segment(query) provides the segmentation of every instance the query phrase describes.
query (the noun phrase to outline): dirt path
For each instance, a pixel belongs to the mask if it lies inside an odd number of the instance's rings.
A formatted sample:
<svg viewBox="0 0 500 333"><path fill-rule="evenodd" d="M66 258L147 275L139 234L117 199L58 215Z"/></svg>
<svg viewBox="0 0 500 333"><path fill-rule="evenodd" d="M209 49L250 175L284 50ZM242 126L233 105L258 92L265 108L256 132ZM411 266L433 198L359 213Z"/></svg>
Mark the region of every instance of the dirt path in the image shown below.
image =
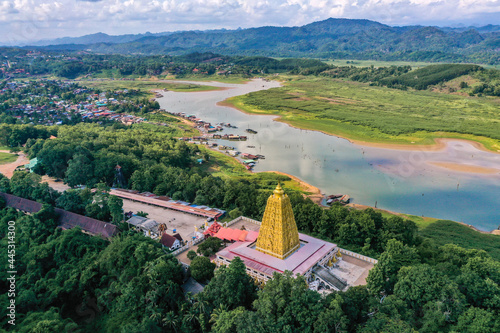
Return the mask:
<svg viewBox="0 0 500 333"><path fill-rule="evenodd" d="M47 182L51 188L52 188L60 192L63 192L71 188L69 186L65 184L61 180L57 181L55 180L57 179L50 177L46 175L43 176L42 177L42 182Z"/></svg>

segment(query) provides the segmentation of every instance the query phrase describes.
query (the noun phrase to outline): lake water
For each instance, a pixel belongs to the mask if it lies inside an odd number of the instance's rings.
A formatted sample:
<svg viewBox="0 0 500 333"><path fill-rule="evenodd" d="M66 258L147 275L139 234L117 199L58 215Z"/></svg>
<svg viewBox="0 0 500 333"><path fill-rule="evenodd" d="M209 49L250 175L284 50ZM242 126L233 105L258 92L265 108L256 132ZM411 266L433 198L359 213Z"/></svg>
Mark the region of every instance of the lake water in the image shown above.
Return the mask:
<svg viewBox="0 0 500 333"><path fill-rule="evenodd" d="M180 93L171 91L163 93L164 97L158 100L162 108L172 112L183 112L194 115L213 124L222 122L234 124L238 129L227 128L222 132L249 136L247 141L219 141L220 144L236 147L237 151L265 155L265 159L258 162L253 171L279 171L293 175L319 188L326 194L349 194L355 203L373 206L398 212L453 220L468 223L482 230L494 230L500 225L500 155L479 150L469 143L462 141L450 141L445 150L434 152L393 150L356 145L344 139L318 132L297 129L273 120L275 116L249 115L229 107L219 106L215 103L230 97L279 86L279 83L256 80L244 85L215 83L198 83L228 88L220 91ZM495 174L476 174L453 171L435 166L428 162L450 162L499 169ZM256 130L258 134L249 134L244 131L248 128Z"/></svg>

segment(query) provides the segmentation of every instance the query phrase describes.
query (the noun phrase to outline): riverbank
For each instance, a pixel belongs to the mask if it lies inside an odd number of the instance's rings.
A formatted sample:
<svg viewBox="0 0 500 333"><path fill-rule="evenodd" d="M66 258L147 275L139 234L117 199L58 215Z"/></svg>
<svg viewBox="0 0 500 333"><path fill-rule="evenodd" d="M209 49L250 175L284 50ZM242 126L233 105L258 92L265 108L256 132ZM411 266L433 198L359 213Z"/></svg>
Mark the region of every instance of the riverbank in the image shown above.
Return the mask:
<svg viewBox="0 0 500 333"><path fill-rule="evenodd" d="M161 93L165 91L186 92L215 91L220 90L220 88L204 84L196 84L179 81L161 80L120 80L98 79L92 80L81 80L76 81L83 86L87 86L101 89L102 90L112 90L135 89L141 91L150 98L155 98L155 90Z"/></svg>
<svg viewBox="0 0 500 333"><path fill-rule="evenodd" d="M320 132L327 135L344 139L355 145L362 147L368 147L395 150L411 152L413 151L428 152L437 152L446 150L450 144L458 142L466 143L479 150L490 153L500 154L500 151L493 151L489 149L482 143L471 139L449 138L441 137L444 133L440 133L440 137L432 138L432 144L425 144L411 143L413 144L401 143L373 142L358 140L316 128L312 129L302 126L294 125L293 121L287 120L282 116L278 115L274 115L274 121L282 122L294 128L302 130L310 130ZM458 161L453 163L449 162L430 162L429 164L433 166L457 172L473 174L490 175L495 175L500 173L500 169L467 164L463 164ZM230 107L249 115L260 114L257 112L251 112L235 105L229 99L216 103L220 106Z"/></svg>
<svg viewBox="0 0 500 333"><path fill-rule="evenodd" d="M263 171L258 173L272 173L281 175L289 177L296 182L297 182L302 191L307 193L309 193L304 195L308 197L309 198L315 203L323 207L322 202L324 198L324 194L322 194L320 189L304 181L297 177L283 172L277 171Z"/></svg>
<svg viewBox="0 0 500 333"><path fill-rule="evenodd" d="M430 137L425 140L432 140L433 143L429 144L413 142L414 143L392 143L376 141L368 141L353 139L347 136L336 133L332 133L321 129L313 129L305 127L301 127L293 124L293 122L285 119L281 116L277 116L274 120L284 123L292 127L303 130L311 130L323 133L324 134L344 139L356 145L361 146L386 149L410 151L421 151L432 152L443 151L447 146L449 142L462 142L471 144L476 149L490 153L500 154L500 150L495 151L487 148L484 143L471 139L460 138L456 135L453 137L442 137L447 133L442 133L437 137L432 138ZM225 106L229 106L232 104L228 102ZM241 111L241 108L233 107L238 110Z"/></svg>
<svg viewBox="0 0 500 333"><path fill-rule="evenodd" d="M497 101L490 98L474 98L436 93L425 91L414 91L410 92L343 81L326 80L321 78L296 78L279 88L230 98L217 105L233 107L247 114L279 116L276 120L297 128L316 131L344 138L358 145L384 147L390 149L418 149L422 146L426 149L439 149L428 147L435 145L439 138L468 140L480 143L481 147L495 153L500 153L500 144L494 125L499 118L498 114L491 112L497 108ZM459 133L465 129L467 133Z"/></svg>
<svg viewBox="0 0 500 333"><path fill-rule="evenodd" d="M286 114L252 113L240 108L237 113L227 99L238 96L252 96L252 100L264 91L268 91L270 83L255 80L246 85L237 86L231 91L209 94L170 94L165 96L164 107L176 112L192 112L191 105L203 105L203 109L197 110L196 115L213 123L228 122L239 127L231 133L242 135L245 128L257 129L258 134L248 136L248 142L234 144L238 151L247 152L246 144L257 148L249 152L264 154L266 158L255 165L254 172L278 170L297 177L320 188L325 193L346 193L355 198L356 203L372 205L378 200L378 206L394 212L406 212L418 217L422 216L438 216L442 218L474 224L478 229L487 230L497 228L497 214L493 208L498 200L486 193L493 193L494 184L489 179L490 175L480 176L449 171L437 166L430 166L426 162L454 162L495 168L496 155L476 150L473 145L457 142L452 143L443 151L415 155L412 151L388 150L353 145L348 140L333 138L328 138L316 130L298 130L303 127L280 124L272 121L281 116L288 121ZM242 165L233 159L234 166L240 169ZM280 83L276 82L269 88L278 88ZM455 202L465 202L459 207L454 207ZM428 140L427 145L437 144L434 140ZM269 89L281 94L283 89ZM407 142L413 148L419 144ZM225 171L232 176L238 176L233 172ZM408 165L412 173L400 173L408 171ZM456 189L460 182L460 192ZM436 150L443 147L433 146ZM292 99L301 97L293 95ZM268 99L262 102L267 105ZM478 216L483 217L476 222ZM412 186L409 192L407 186Z"/></svg>
<svg viewBox="0 0 500 333"><path fill-rule="evenodd" d="M272 173L289 177L290 178L299 185L301 191L305 192L304 196L308 197L315 203L324 208L330 207L322 204L325 196L318 187L316 187L308 183L297 177L287 173L273 170L269 171L254 172L245 169L244 172L249 174ZM370 208L378 212L382 213L383 216L387 217L392 215L411 220L416 223L419 229L424 229L431 224L441 220L436 218L423 216L413 216L408 214L377 208L372 206L354 203L350 203L345 206L355 209L362 210ZM500 231L496 229L491 231L484 231L477 228L470 224L453 221L454 222L467 227L482 234L487 234L500 235ZM244 165L237 157L232 157L214 149L208 149L219 155L221 154L224 156L233 160L239 164Z"/></svg>

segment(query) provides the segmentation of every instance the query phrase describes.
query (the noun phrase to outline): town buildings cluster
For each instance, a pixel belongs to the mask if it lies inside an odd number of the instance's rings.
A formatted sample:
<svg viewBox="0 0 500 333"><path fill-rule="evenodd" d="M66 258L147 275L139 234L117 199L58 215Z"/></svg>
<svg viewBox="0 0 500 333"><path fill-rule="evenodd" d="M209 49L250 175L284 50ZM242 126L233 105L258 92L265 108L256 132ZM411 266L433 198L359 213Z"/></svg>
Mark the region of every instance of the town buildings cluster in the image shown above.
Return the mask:
<svg viewBox="0 0 500 333"><path fill-rule="evenodd" d="M129 92L127 89L108 92L102 92L79 86L72 81L48 80L41 80L37 81L7 81L0 90L0 103L3 103L3 113L16 119L17 123L41 125L51 125L74 124L79 122L108 120L120 122L127 125L143 122L145 119L135 115L119 113L112 110L114 106L131 102L127 97Z"/></svg>

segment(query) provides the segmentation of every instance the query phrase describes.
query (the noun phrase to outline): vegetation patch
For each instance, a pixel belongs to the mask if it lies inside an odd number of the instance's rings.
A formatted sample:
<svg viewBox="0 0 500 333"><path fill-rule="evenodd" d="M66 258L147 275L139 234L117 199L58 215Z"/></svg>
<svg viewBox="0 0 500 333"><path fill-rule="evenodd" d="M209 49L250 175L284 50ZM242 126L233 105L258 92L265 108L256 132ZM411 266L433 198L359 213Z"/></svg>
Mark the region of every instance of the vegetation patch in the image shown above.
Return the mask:
<svg viewBox="0 0 500 333"><path fill-rule="evenodd" d="M282 116L281 120L294 126L307 129L323 131L328 134L338 135L357 140L376 142L382 142L428 144L432 143L434 138L446 137L472 139L483 143L486 147L495 151L500 149L500 133L497 129L500 124L500 115L498 111L498 102L492 98L474 98L455 95L434 93L429 91L405 91L335 79L304 77L297 77L282 87L231 98L227 101L245 112L264 114L274 114ZM292 94L299 92L310 100L297 100ZM331 100L344 102L335 104Z"/></svg>
<svg viewBox="0 0 500 333"><path fill-rule="evenodd" d="M491 234L484 234L476 231L466 226L456 222L445 220L440 220L431 224L420 231L420 235L424 237L430 238L439 246L447 244L454 244L467 249L481 249L487 251L495 260L500 260L500 236Z"/></svg>
<svg viewBox="0 0 500 333"><path fill-rule="evenodd" d="M13 154L8 153L0 152L0 164L7 164L13 162L17 160L17 156Z"/></svg>
<svg viewBox="0 0 500 333"><path fill-rule="evenodd" d="M415 70L394 78L389 78L381 80L380 82L385 85L400 85L414 88L420 90L426 89L428 86L437 84L441 82L448 81L453 79L482 69L480 66L475 65L453 64L440 64L438 65L432 65Z"/></svg>
<svg viewBox="0 0 500 333"><path fill-rule="evenodd" d="M148 93L153 90L169 90L179 92L185 92L208 91L217 90L221 88L211 86L191 84L181 83L172 83L153 80L103 80L91 81L84 80L78 81L81 85L97 88L103 90L112 90L135 89L148 92Z"/></svg>

